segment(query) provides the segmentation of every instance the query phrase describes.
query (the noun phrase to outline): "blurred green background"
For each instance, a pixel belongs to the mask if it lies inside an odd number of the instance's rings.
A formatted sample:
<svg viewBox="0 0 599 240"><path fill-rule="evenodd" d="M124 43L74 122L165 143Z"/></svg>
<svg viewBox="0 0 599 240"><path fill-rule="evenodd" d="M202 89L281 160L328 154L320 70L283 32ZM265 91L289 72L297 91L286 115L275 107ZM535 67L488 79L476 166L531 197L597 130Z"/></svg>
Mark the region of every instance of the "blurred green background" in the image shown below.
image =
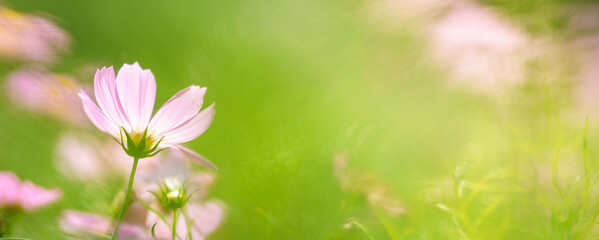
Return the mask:
<svg viewBox="0 0 599 240"><path fill-rule="evenodd" d="M525 81L498 96L449 86L447 72L434 61L427 45L426 23L413 18L392 20L379 11L369 11L378 1L282 1L268 0L246 1L50 1L21 0L8 2L8 6L23 12L44 12L56 17L56 22L73 36L72 52L50 68L56 72L75 73L84 65L96 68L138 61L142 67L151 69L157 80L157 107L181 89L193 84L208 87L205 103L216 102L216 118L209 130L188 145L218 165L218 180L209 196L226 202L227 216L221 227L207 239L596 239L598 202L594 183L597 176L597 121L589 117L588 146L583 148L585 113L574 112L577 82L570 80L578 64L569 58L563 24L572 15L558 10L575 3L564 1L482 1L531 36L554 39L556 50L528 62ZM6 169L46 187L60 186L66 194L59 203L23 217L12 235L34 239L63 239L55 219L64 208L96 211L109 202L125 182L86 184L69 181L55 169L52 159L56 138L69 127L51 118L41 117L13 106L13 101L0 96L0 169ZM383 186L384 198L401 207L400 214L388 214L385 207L369 201L371 186ZM346 160L352 181L345 187L335 175L334 156ZM79 82L93 82L93 70L77 75ZM3 76L17 66L6 63L0 67ZM589 164L584 169L585 151ZM586 201L585 188L591 193ZM575 169L565 173L560 169Z"/></svg>

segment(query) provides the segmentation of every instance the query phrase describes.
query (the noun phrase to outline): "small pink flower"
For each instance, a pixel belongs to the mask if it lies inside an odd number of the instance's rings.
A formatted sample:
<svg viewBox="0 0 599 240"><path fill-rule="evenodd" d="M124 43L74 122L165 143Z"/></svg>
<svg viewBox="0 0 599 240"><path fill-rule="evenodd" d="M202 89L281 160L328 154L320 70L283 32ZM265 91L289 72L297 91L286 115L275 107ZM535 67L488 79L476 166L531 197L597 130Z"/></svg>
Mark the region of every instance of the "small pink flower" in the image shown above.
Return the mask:
<svg viewBox="0 0 599 240"><path fill-rule="evenodd" d="M42 68L36 68L34 69L23 69L12 72L7 76L6 81L9 96L17 103L29 109L47 114L69 123L73 123L81 125L88 124L84 114L81 112L80 101L76 94L83 86L79 84L69 76L60 74L56 74Z"/></svg>
<svg viewBox="0 0 599 240"><path fill-rule="evenodd" d="M15 208L30 211L48 205L57 201L62 196L62 192L56 188L49 190L34 184L29 181L21 182L17 176L14 173L6 171L2 171L0 174L0 186L3 188L0 191L0 208Z"/></svg>
<svg viewBox="0 0 599 240"><path fill-rule="evenodd" d="M194 139L203 133L210 125L214 117L214 103L200 112L206 88L193 85L177 93L160 108L152 118L156 89L156 83L153 75L150 70L143 70L137 62L131 65L125 63L116 76L112 67L97 70L94 81L94 88L97 104L93 102L83 90L79 94L86 114L95 126L116 138L121 139L121 143L129 155L142 158L153 155L160 150L168 148L179 150L187 156L205 167L216 168L213 164L198 154L180 145Z"/></svg>
<svg viewBox="0 0 599 240"><path fill-rule="evenodd" d="M30 61L49 62L55 59L58 52L63 52L68 50L71 40L70 36L62 29L50 21L41 17L32 15L22 14L10 9L0 7L0 57Z"/></svg>

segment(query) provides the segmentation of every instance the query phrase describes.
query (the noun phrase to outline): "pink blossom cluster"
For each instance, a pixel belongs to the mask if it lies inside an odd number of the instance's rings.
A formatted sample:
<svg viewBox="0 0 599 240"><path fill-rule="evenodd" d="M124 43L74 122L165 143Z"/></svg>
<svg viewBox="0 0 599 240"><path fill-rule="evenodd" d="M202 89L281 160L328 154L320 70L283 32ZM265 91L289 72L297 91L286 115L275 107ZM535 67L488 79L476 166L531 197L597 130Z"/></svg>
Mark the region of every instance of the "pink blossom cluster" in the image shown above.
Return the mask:
<svg viewBox="0 0 599 240"><path fill-rule="evenodd" d="M98 70L94 79L93 95L95 102L85 93L93 89L67 75L53 73L41 66L24 68L11 73L5 78L10 97L22 107L48 115L65 122L69 129L60 135L56 144L54 158L56 167L67 179L90 182L100 182L111 179L123 179L132 169L132 157L145 158L140 163L135 176L138 180L134 182L136 199L144 204L134 204L138 209L128 211L125 219L115 236L119 239L151 239L151 228L159 239L171 239L173 210L165 208L157 198L147 191L159 193L163 184L174 177L186 183L185 195L179 196L183 201L177 218L179 223L175 230L180 239L202 239L216 229L224 217L224 204L217 200L206 200L208 189L215 177L213 173L195 173L189 164L190 160L207 168L216 169L215 165L202 156L181 144L200 136L210 125L214 117L214 104L201 110L206 89L195 85L184 89L175 95L153 114L156 85L153 74L148 70L142 69L138 63L124 65L116 74L111 67ZM31 210L56 201L63 193L57 189L46 190L27 181L22 184L14 174L7 172L0 175L0 185L7 188L0 193L0 206L9 209ZM113 216L70 210L66 210L60 220L61 229L74 239L102 239L112 234ZM135 157L127 149L145 145L149 147L141 149L147 154ZM92 125L107 133L104 137L95 136L92 132Z"/></svg>
<svg viewBox="0 0 599 240"><path fill-rule="evenodd" d="M121 180L131 173L125 199L118 218L73 210L65 210L58 224L68 237L75 239L104 239L109 236L113 239L153 239L151 232L159 239L171 239L171 234L177 235L177 239L202 239L218 227L224 216L224 204L217 200L206 200L208 189L215 177L212 173L199 173L191 171L190 160L207 168L216 169L215 165L199 154L183 145L204 133L212 123L215 111L214 104L202 109L206 89L193 84L177 93L154 113L154 106L157 86L152 72L142 68L138 63L124 64L116 74L112 67L99 68L95 74L93 86L80 83L71 76L52 72L48 67L57 60L59 55L68 51L71 41L69 34L46 17L22 13L0 5L0 60L17 62L22 66L5 77L6 95L22 108L49 116L63 122L69 129L60 135L55 148L54 161L57 168L65 177L71 180L100 183L105 180ZM63 194L58 188L47 189L27 181L22 182L13 172L0 172L0 237L4 236L12 226L6 226L14 216L56 202ZM91 125L108 134L101 137L94 135L90 129ZM133 209L126 211L131 194L136 195Z"/></svg>
<svg viewBox="0 0 599 240"><path fill-rule="evenodd" d="M49 115L67 123L80 125L88 123L80 109L77 93L81 88L88 88L83 84L77 83L72 76L54 73L47 69L47 65L51 64L57 59L59 54L69 51L71 39L68 33L46 18L39 16L17 12L6 7L0 6L0 59L19 61L23 66L9 74L5 77L7 93L17 105L27 109Z"/></svg>
<svg viewBox="0 0 599 240"><path fill-rule="evenodd" d="M133 192L137 200L125 214L125 218L115 234L118 239L151 239L151 229L158 239L170 239L173 229L173 213L178 211L176 233L179 239L202 239L218 228L224 217L224 204L217 200L206 199L209 188L215 180L215 174L207 172L200 173L192 170L191 161L208 168L215 169L215 165L200 155L182 145L202 134L212 122L214 115L214 104L201 111L206 88L191 86L177 93L160 108L152 117L156 85L153 74L148 70L143 70L137 62L131 65L125 64L116 74L111 67L98 70L94 80L94 89L95 103L82 89L79 93L79 97L83 103L83 111L94 125L107 134L108 139L104 140L82 131L69 131L61 134L56 149L55 163L59 170L71 180L96 181L111 177L124 178L131 169L133 164L132 157L142 157L134 177ZM112 234L113 218L108 216L74 210L65 210L61 218L60 227L65 233L75 239L101 239ZM165 186L174 181L181 183L180 188L173 192L182 194L178 198L182 200L178 210L169 209L156 195L165 194ZM133 156L126 150L142 144L147 144L147 149L156 148L146 156Z"/></svg>

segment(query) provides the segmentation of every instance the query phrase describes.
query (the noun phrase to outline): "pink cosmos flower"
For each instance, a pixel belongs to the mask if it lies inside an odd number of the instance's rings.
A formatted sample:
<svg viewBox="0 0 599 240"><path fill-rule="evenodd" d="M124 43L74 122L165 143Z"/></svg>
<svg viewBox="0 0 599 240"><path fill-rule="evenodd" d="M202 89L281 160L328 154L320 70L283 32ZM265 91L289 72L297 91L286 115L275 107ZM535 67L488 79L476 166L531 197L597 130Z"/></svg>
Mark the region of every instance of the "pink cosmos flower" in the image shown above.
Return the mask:
<svg viewBox="0 0 599 240"><path fill-rule="evenodd" d="M6 171L2 171L0 174L0 184L1 188L0 193L0 208L14 208L29 211L48 205L57 201L62 196L62 192L56 188L49 190L34 184L29 181L21 182L19 178L14 173Z"/></svg>
<svg viewBox="0 0 599 240"><path fill-rule="evenodd" d="M84 125L88 124L84 114L81 112L80 101L77 95L79 89L88 87L78 83L71 77L67 75L53 73L43 68L36 68L15 70L6 77L6 83L8 95L17 103L28 109L47 114L69 123L74 123L80 125Z"/></svg>
<svg viewBox="0 0 599 240"><path fill-rule="evenodd" d="M62 29L50 21L41 17L19 13L11 9L0 7L0 57L30 61L49 62L56 59L57 52L63 52L68 50L71 40L70 36Z"/></svg>
<svg viewBox="0 0 599 240"><path fill-rule="evenodd" d="M94 81L94 89L97 105L88 96L83 89L79 94L83 104L84 110L88 117L96 127L120 140L123 147L129 155L142 158L150 156L163 149L169 148L178 150L201 165L211 168L216 168L216 166L198 154L180 145L194 139L203 133L212 123L214 116L214 103L200 112L206 88L193 85L180 91L169 100L152 116L154 105L156 89L156 83L153 75L150 70L143 70L137 62L131 65L125 63L116 76L112 67L97 70Z"/></svg>

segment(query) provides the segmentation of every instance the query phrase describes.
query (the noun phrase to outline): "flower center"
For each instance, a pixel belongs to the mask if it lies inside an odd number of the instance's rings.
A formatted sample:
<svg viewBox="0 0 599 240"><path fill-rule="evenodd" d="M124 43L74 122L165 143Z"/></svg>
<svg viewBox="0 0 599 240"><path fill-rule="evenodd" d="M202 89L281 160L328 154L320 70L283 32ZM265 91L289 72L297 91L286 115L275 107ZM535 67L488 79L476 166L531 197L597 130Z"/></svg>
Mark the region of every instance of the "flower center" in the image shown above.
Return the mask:
<svg viewBox="0 0 599 240"><path fill-rule="evenodd" d="M142 131L136 130L129 132L124 128L121 128L120 137L121 138L120 143L122 147L128 155L137 158L144 158L151 157L155 155L164 149L158 149L158 146L162 139L157 139L153 133L148 133L147 130Z"/></svg>
<svg viewBox="0 0 599 240"><path fill-rule="evenodd" d="M4 8L3 8L1 9L0 10L0 15L2 15L9 19L18 20L23 19L24 17L23 15L16 11Z"/></svg>
<svg viewBox="0 0 599 240"><path fill-rule="evenodd" d="M145 146L143 150L144 151L148 151L153 148L157 141L153 134L148 133L146 136L145 141ZM129 134L135 145L136 146L140 146L143 138L144 132L142 131L134 131Z"/></svg>

